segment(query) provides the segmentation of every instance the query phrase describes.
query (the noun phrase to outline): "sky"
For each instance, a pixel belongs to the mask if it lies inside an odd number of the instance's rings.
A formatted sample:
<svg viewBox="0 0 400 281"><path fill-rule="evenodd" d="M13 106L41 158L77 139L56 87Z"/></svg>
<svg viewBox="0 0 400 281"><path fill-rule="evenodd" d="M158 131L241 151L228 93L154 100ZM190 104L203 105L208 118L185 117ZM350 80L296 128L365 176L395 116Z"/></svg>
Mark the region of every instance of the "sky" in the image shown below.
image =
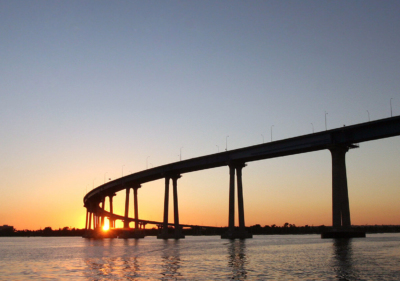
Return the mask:
<svg viewBox="0 0 400 281"><path fill-rule="evenodd" d="M85 227L84 194L108 180L149 168L195 157L325 130L325 117L328 129L400 115L400 1L347 1L206 1L0 1L0 225L7 224L19 229ZM286 222L297 225L332 225L331 180L331 158L329 150L247 163L243 171L245 225L282 225ZM360 144L360 148L350 150L346 157L351 219L353 225L400 224L400 136ZM229 168L223 167L183 175L178 183L180 223L225 226L228 222ZM164 181L145 183L139 190L139 218L163 221ZM124 214L124 192L116 194L114 212ZM173 217L171 201L170 222Z"/></svg>

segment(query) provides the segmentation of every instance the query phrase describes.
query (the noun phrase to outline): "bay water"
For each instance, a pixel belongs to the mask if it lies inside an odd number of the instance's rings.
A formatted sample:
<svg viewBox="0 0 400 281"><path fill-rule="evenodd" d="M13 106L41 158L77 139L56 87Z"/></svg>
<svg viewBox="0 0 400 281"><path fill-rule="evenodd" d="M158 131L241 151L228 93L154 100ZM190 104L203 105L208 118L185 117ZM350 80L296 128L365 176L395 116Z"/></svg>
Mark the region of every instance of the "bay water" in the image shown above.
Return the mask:
<svg viewBox="0 0 400 281"><path fill-rule="evenodd" d="M99 240L76 237L0 237L0 280L400 280L400 234L367 234L367 238L341 239L321 239L319 235L262 235L244 240L226 240L216 236L189 236L180 240L160 240L153 237L146 237L142 239L105 239Z"/></svg>

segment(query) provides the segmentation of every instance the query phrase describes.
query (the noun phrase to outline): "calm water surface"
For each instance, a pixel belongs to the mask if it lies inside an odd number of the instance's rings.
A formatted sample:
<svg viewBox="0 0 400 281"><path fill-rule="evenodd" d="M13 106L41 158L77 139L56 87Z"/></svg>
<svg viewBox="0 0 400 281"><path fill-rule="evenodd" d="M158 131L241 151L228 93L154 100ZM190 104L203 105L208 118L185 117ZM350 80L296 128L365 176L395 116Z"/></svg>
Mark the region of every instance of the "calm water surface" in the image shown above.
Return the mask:
<svg viewBox="0 0 400 281"><path fill-rule="evenodd" d="M139 240L107 239L101 240L85 239L77 237L56 238L40 237L4 237L0 238L0 280L173 280L400 280L400 234L370 234L365 238L345 240L321 239L319 235L287 235L259 236L246 240L223 240L216 236L207 237L201 236L195 237L189 236L181 240L157 240L154 236Z"/></svg>

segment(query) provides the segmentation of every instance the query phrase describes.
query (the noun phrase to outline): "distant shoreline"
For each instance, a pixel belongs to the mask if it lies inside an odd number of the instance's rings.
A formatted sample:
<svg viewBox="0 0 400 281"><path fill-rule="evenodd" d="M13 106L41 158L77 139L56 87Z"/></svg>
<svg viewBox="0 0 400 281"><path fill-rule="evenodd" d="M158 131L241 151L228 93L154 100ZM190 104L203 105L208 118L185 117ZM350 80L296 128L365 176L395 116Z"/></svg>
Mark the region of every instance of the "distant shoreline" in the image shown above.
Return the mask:
<svg viewBox="0 0 400 281"><path fill-rule="evenodd" d="M275 225L262 227L258 224L245 228L254 235L276 235L299 234L320 234L326 231L332 230L332 227L323 225L319 226L297 226L287 223L282 226L277 226ZM80 229L64 227L63 229L54 230L50 227L38 230L15 230L11 225L10 227L0 230L0 237L70 237L83 236L87 230L83 229ZM400 225L365 225L363 226L351 226L355 230L371 234L374 233L400 233ZM183 229L183 233L186 235L220 235L226 232L227 228L223 227L218 228L203 229L195 232L191 229ZM158 233L158 229L153 228L151 229L145 229L145 236L156 236Z"/></svg>

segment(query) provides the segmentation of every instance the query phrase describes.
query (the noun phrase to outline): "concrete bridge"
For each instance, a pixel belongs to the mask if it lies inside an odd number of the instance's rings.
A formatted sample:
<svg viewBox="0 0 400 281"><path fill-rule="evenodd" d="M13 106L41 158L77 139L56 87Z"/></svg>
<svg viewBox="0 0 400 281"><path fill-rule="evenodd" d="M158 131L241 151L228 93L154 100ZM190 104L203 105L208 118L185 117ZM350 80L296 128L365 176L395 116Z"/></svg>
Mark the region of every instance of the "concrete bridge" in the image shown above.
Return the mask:
<svg viewBox="0 0 400 281"><path fill-rule="evenodd" d="M242 170L248 162L327 149L331 151L332 161L332 225L335 230L340 231L350 230L351 226L346 169L345 155L349 149L358 147L358 143L396 136L400 135L400 116L393 117L315 133L248 147L213 154L177 162L149 169L128 175L106 183L94 189L84 196L84 206L87 210L85 228L96 230L104 224L104 218L108 217L111 223L109 227L114 227L117 219L124 221L124 228L129 228L129 222L135 221L135 229L140 229L139 223L145 221L139 219L138 206L138 190L144 183L165 178L165 194L163 222L154 222L162 225L162 231L158 237L164 239L173 238L178 239L184 237L181 232L182 225L179 220L177 183L182 174L207 169L225 166L229 166L229 195L228 230L221 238L252 238L251 234L246 231L245 226L244 205L242 179ZM113 213L113 197L121 190L126 190L125 211L124 217ZM168 234L168 219L169 189L172 180L174 211L174 226L176 232L172 235ZM134 209L134 218L128 218L130 189L133 189ZM235 228L235 189L237 190L239 225ZM109 197L109 212L105 212L105 197Z"/></svg>

